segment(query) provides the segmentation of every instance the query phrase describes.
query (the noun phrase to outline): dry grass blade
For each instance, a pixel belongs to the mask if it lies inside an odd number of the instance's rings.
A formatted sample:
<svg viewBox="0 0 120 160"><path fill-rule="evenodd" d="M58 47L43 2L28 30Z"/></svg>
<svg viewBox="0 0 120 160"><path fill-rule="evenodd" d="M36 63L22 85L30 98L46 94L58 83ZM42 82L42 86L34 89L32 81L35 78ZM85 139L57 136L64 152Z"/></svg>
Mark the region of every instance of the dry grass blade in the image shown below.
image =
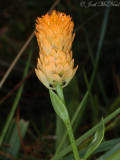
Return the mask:
<svg viewBox="0 0 120 160"><path fill-rule="evenodd" d="M27 76L20 81L7 95L4 96L6 97L3 97L0 101L0 105L4 103L4 102L8 97L12 95L12 93L16 91L24 82L24 80L25 82L27 78L28 79L34 71L34 69L32 69L27 75Z"/></svg>
<svg viewBox="0 0 120 160"><path fill-rule="evenodd" d="M17 55L13 61L5 74L0 83L0 88L1 88L7 78L15 65L19 59L20 57L23 53L32 39L34 35L34 32L32 32L32 33L28 39L20 50Z"/></svg>

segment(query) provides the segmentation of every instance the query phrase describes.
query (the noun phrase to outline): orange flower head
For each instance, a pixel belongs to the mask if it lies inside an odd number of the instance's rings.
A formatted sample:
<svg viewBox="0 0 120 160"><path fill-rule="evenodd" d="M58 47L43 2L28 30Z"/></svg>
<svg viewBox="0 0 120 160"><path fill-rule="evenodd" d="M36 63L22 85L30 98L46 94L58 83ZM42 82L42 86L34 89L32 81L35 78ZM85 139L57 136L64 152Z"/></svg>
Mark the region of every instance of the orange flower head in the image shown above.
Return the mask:
<svg viewBox="0 0 120 160"><path fill-rule="evenodd" d="M76 35L72 33L73 31L74 24L70 16L68 16L64 13L60 12L56 12L55 10L50 14L48 14L48 13L40 18L37 19L35 36L36 35L40 51L39 52L39 56L38 60L37 67L35 70L36 74L39 79L47 88L51 89L55 89L57 84L62 85L60 86L65 87L70 81L73 77L78 67L74 68L74 59L72 59L72 51L71 49L73 40L75 36Z"/></svg>

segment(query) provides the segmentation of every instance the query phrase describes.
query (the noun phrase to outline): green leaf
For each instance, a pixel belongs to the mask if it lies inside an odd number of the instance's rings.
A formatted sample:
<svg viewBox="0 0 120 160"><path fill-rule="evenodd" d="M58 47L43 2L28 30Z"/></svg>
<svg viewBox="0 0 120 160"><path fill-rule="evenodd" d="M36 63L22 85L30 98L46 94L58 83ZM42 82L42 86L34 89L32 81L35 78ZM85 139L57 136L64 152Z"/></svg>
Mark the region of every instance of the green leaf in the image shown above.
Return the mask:
<svg viewBox="0 0 120 160"><path fill-rule="evenodd" d="M98 127L93 140L88 147L88 148L83 158L83 160L86 160L98 146L99 146L103 139L104 135L104 123L103 119L102 119Z"/></svg>
<svg viewBox="0 0 120 160"><path fill-rule="evenodd" d="M57 114L64 122L65 124L69 119L69 117L68 112L65 105L63 103L57 95L51 90L49 90L51 101L54 109Z"/></svg>
<svg viewBox="0 0 120 160"><path fill-rule="evenodd" d="M17 107L21 97L24 86L24 82L20 87L18 91L15 99L12 106L6 121L3 128L1 133L0 134L0 147L2 143L4 139L4 138L9 126L12 119L14 115L16 108ZM28 72L32 56L33 50L33 49L32 47L29 53L29 54L25 67L23 75L23 78L25 78Z"/></svg>
<svg viewBox="0 0 120 160"><path fill-rule="evenodd" d="M99 158L96 160L120 160L120 143L118 144L112 149L103 155Z"/></svg>
<svg viewBox="0 0 120 160"><path fill-rule="evenodd" d="M115 138L117 139L114 139L102 142L99 147L95 150L93 154L96 153L101 152L105 151L103 152L110 150L111 149L120 143L120 138Z"/></svg>
<svg viewBox="0 0 120 160"><path fill-rule="evenodd" d="M13 119L11 122L4 140L4 143L9 145L10 147L6 149L6 151L4 152L8 153L14 157L17 157L17 155L19 151L21 144L20 138L18 133L18 129L16 124L16 120ZM25 121L22 119L19 121L20 132L23 139L25 135L29 124L29 122Z"/></svg>
<svg viewBox="0 0 120 160"><path fill-rule="evenodd" d="M92 155L98 153L108 151L114 147L118 144L120 143L120 138L115 138L117 139L114 139L102 142L99 146L92 154ZM71 154L67 156L63 159L66 160L70 160L74 158L74 156L75 155ZM87 148L80 150L79 155L84 156L85 152L86 154Z"/></svg>

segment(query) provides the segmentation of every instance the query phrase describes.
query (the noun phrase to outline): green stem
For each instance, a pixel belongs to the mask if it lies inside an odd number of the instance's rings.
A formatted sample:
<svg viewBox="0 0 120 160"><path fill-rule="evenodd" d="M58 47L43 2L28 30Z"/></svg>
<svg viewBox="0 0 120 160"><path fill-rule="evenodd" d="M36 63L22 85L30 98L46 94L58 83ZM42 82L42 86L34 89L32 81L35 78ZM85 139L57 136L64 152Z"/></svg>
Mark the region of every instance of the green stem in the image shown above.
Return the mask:
<svg viewBox="0 0 120 160"><path fill-rule="evenodd" d="M58 95L58 96L65 105L65 101L63 91L62 87L59 85L56 86L56 91Z"/></svg>
<svg viewBox="0 0 120 160"><path fill-rule="evenodd" d="M67 129L67 130L69 137L72 147L75 159L76 160L80 160L79 155L79 154L75 140L73 132L70 121L69 117L68 120L64 122ZM64 100L63 88L62 90L61 86L57 85L56 87L56 91L58 95L58 96L60 99L64 104L66 107L65 103L65 98ZM67 107L66 108L67 110Z"/></svg>
<svg viewBox="0 0 120 160"><path fill-rule="evenodd" d="M80 160L78 150L76 144L75 138L74 137L72 128L70 123L70 119L67 124L66 122L66 126L69 137L73 150L74 155L75 159L76 160ZM81 160L82 160L82 159L81 158Z"/></svg>
<svg viewBox="0 0 120 160"><path fill-rule="evenodd" d="M57 135L56 144L56 151L58 147L60 142L61 142L62 138L64 135L66 131L66 128L61 118L57 115L56 118L56 137ZM56 88L57 92L57 93L62 102L65 104L64 96L63 93L63 89L58 85L56 86L57 90ZM63 147L62 146L61 150L65 148L67 145L67 138L64 142Z"/></svg>
<svg viewBox="0 0 120 160"><path fill-rule="evenodd" d="M24 86L24 82L20 87L18 91L14 102L11 109L7 119L5 123L4 127L0 135L0 146L1 146L4 139L5 135L6 134L11 121L13 117L18 104L22 93ZM23 78L27 75L31 60L33 51L33 49L31 48L27 61L23 75Z"/></svg>
<svg viewBox="0 0 120 160"><path fill-rule="evenodd" d="M88 93L87 91L83 99L77 109L71 121L71 125L73 125L74 124L75 125L74 123L76 119L76 118L80 112L80 111L83 112L83 109L87 101L89 93L88 95ZM65 133L58 148L57 149L57 150L54 157L51 159L53 160L55 156L59 153L65 140L66 140L67 134L67 132L65 132ZM82 114L81 113L81 115L82 115Z"/></svg>

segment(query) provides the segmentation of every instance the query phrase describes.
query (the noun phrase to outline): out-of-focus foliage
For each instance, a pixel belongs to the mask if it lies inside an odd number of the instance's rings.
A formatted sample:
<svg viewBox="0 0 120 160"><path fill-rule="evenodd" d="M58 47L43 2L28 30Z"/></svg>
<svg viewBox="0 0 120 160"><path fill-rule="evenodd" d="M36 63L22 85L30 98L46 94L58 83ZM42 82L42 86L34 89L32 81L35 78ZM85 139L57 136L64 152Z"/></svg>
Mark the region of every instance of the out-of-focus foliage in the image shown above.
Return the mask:
<svg viewBox="0 0 120 160"><path fill-rule="evenodd" d="M110 9L105 36L100 54L100 57L94 82L90 91L91 93L86 104L86 107L81 112L73 126L76 138L79 137L88 130L100 120L102 116L105 117L117 109L120 105L120 56L119 52L120 40L120 6L118 7L111 7ZM93 71L101 30L101 28L106 7L90 7L86 8L80 6L80 0L67 0L63 1L61 0L55 9L70 15L74 21L76 36L73 45L73 56L75 60L75 65L79 64L79 67L76 76L64 90L65 97L71 120L73 116L85 94L88 89L83 72L86 73L88 82L89 83ZM56 117L51 104L48 91L39 81L33 71L32 74L25 80L25 84L21 98L18 105L20 109L20 118L22 118L29 122L29 127L23 140L24 142L24 148L22 145L18 155L18 159L27 157L29 160L36 159L50 159L53 155L55 151L55 130L56 126L55 121ZM38 17L46 13L55 1L43 0L45 1L33 0L26 1L22 0L13 1L5 0L0 0L0 19L1 23L0 28L0 80L2 78L15 57L31 33L34 29L36 17ZM2 87L0 91L0 134L2 130L16 96L17 89L3 102L3 98L7 96L10 91L21 81L31 46L33 46L33 56L29 71L35 68L37 62L38 52L38 46L34 37L32 42L24 52L22 56L17 63L11 73ZM118 114L113 120L106 124L106 131L104 139L106 143L101 144L101 146L107 144L107 140L113 139L113 142L116 142L114 139L118 138L120 134L119 121L120 118ZM79 146L79 150L86 148L91 140L91 136ZM117 152L119 147L117 148L118 144L116 143L111 148L102 151L112 150L106 155L110 156L112 152ZM96 151L93 158L100 157L101 154ZM3 144L0 149L0 151L3 151L4 146L9 148L8 144ZM13 117L16 118L16 112ZM3 157L7 157L6 153Z"/></svg>

